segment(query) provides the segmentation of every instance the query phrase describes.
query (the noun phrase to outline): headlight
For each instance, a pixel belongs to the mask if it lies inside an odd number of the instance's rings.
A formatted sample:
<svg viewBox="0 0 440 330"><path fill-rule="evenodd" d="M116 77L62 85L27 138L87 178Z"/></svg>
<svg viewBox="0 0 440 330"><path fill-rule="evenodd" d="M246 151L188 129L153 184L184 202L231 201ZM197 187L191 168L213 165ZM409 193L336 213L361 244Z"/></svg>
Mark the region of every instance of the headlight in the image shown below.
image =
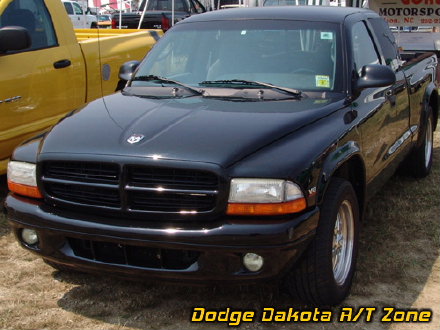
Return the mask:
<svg viewBox="0 0 440 330"><path fill-rule="evenodd" d="M276 215L300 212L306 208L306 202L303 194L299 186L292 182L283 180L273 179L232 179L230 191L228 208L227 213L237 215Z"/></svg>
<svg viewBox="0 0 440 330"><path fill-rule="evenodd" d="M10 191L18 194L35 198L41 198L43 197L37 186L36 179L36 165L30 163L14 161L9 161L8 166L7 175L8 187Z"/></svg>

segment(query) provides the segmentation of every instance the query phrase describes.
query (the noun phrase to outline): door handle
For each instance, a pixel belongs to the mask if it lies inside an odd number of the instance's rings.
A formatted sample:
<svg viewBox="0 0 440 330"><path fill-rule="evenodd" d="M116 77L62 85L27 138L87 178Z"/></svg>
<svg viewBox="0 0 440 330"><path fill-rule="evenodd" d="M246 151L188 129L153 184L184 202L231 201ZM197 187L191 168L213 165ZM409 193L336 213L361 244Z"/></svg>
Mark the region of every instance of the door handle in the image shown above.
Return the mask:
<svg viewBox="0 0 440 330"><path fill-rule="evenodd" d="M58 61L53 64L53 65L55 69L59 69L67 67L71 65L71 61L67 59L63 59L63 60Z"/></svg>

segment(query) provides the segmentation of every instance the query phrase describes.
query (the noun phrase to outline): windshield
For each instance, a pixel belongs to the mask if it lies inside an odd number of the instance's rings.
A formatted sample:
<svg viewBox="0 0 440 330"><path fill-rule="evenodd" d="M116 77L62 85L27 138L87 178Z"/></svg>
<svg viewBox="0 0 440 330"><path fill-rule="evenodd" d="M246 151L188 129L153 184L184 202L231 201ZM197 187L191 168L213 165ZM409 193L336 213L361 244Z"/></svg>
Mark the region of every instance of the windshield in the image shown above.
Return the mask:
<svg viewBox="0 0 440 330"><path fill-rule="evenodd" d="M151 86L160 82L152 80L138 79L135 77L150 76L165 77L195 87L214 87L217 80L220 87L240 88L236 80L261 82L298 90L323 91L341 91L342 87L340 61L335 60L340 57L340 39L338 25L330 23L280 20L241 20L239 21L217 21L180 24L168 32L150 52L139 68L130 86ZM235 82L229 86L227 82L233 80ZM244 84L248 89L250 84Z"/></svg>

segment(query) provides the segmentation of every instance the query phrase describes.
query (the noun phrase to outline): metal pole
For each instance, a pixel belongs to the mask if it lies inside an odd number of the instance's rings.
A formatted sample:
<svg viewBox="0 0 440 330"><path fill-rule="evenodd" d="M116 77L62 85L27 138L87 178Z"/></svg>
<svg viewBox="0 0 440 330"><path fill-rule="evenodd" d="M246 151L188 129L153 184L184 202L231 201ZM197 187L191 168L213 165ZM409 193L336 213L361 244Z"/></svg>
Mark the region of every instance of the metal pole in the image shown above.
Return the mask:
<svg viewBox="0 0 440 330"><path fill-rule="evenodd" d="M121 29L122 19L122 0L120 0L118 1L119 7L119 29Z"/></svg>
<svg viewBox="0 0 440 330"><path fill-rule="evenodd" d="M145 1L144 7L142 13L139 23L138 28L139 30L141 27L141 25L143 21L145 14L147 6L147 1Z"/></svg>
<svg viewBox="0 0 440 330"><path fill-rule="evenodd" d="M175 12L174 14L175 8L175 0L172 0L172 22L171 26L174 26Z"/></svg>

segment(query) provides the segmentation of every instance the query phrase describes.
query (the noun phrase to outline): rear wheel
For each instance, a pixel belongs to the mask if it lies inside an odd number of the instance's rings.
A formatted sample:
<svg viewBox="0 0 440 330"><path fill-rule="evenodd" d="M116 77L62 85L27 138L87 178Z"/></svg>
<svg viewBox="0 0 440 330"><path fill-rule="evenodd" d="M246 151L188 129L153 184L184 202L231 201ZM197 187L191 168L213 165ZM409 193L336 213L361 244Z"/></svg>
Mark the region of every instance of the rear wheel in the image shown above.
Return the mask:
<svg viewBox="0 0 440 330"><path fill-rule="evenodd" d="M287 288L289 293L308 303L320 305L337 305L349 294L354 273L357 253L358 239L359 213L358 203L355 192L351 184L346 180L338 178L333 178L326 193L315 238L308 249L286 279Z"/></svg>
<svg viewBox="0 0 440 330"><path fill-rule="evenodd" d="M433 116L432 107L429 105L428 114L424 127L423 140L419 147L416 148L411 156L411 170L413 175L418 178L422 178L427 176L430 172L432 164L433 146Z"/></svg>

